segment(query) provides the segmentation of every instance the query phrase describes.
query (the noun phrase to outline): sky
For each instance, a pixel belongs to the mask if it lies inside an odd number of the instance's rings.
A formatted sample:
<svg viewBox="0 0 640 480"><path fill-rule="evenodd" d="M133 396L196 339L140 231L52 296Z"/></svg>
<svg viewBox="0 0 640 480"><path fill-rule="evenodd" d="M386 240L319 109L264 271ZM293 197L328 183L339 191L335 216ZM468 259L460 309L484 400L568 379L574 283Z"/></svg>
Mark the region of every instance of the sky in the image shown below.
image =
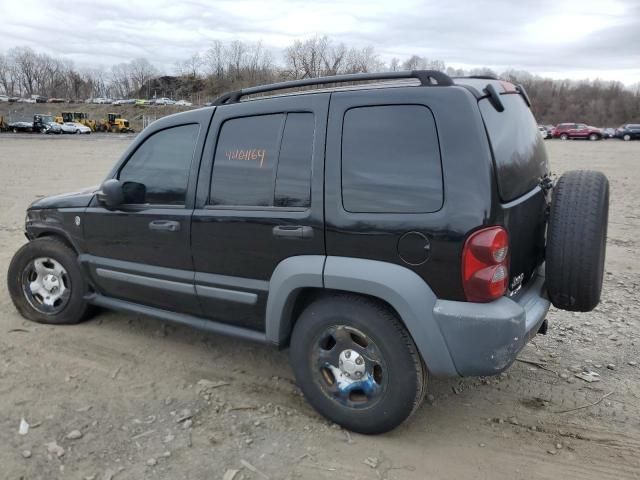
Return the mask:
<svg viewBox="0 0 640 480"><path fill-rule="evenodd" d="M73 60L79 67L100 66L107 67L143 56L164 72L173 73L176 61L185 59L195 52L204 52L212 40L261 42L280 61L282 51L295 40L327 35L334 41L357 47L373 46L383 62L395 57L402 60L414 54L444 61L446 65L465 69L487 66L499 72L509 69L525 70L535 74L557 78L618 80L628 85L640 82L640 0L292 0L92 0L85 2L78 0L0 0L0 52L15 46L29 46L38 51Z"/></svg>

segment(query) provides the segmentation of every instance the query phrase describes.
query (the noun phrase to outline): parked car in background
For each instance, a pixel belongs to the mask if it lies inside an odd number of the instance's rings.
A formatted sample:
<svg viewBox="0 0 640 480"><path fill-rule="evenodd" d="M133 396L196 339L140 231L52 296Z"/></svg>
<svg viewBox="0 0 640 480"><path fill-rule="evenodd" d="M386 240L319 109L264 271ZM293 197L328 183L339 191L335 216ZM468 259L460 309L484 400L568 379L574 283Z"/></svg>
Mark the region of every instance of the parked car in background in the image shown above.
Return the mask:
<svg viewBox="0 0 640 480"><path fill-rule="evenodd" d="M19 121L15 122L12 122L7 125L8 129L14 133L23 132L31 132L33 127L33 123L31 122Z"/></svg>
<svg viewBox="0 0 640 480"><path fill-rule="evenodd" d="M31 94L31 99L35 101L35 103L46 103L48 99L47 97L35 94L33 94L32 96Z"/></svg>
<svg viewBox="0 0 640 480"><path fill-rule="evenodd" d="M539 125L538 128L539 131L543 139L547 139L552 138L552 136L551 131L546 128L547 127L543 125Z"/></svg>
<svg viewBox="0 0 640 480"><path fill-rule="evenodd" d="M17 101L19 103L36 103L36 101L35 99L27 98L18 98Z"/></svg>
<svg viewBox="0 0 640 480"><path fill-rule="evenodd" d="M7 102L8 104L9 100L9 97L6 95L0 95L0 102Z"/></svg>
<svg viewBox="0 0 640 480"><path fill-rule="evenodd" d="M640 139L640 124L627 124L619 127L615 132L615 137L628 141L634 139Z"/></svg>
<svg viewBox="0 0 640 480"><path fill-rule="evenodd" d="M134 99L119 99L113 101L113 105L119 105L134 104L138 101Z"/></svg>
<svg viewBox="0 0 640 480"><path fill-rule="evenodd" d="M615 137L615 129L613 128L603 128L602 130L603 134L603 138L611 138Z"/></svg>
<svg viewBox="0 0 640 480"><path fill-rule="evenodd" d="M166 97L164 97L156 99L154 103L157 105L173 105L177 102Z"/></svg>
<svg viewBox="0 0 640 480"><path fill-rule="evenodd" d="M63 98L49 98L47 101L47 103L63 103L67 102L67 100Z"/></svg>
<svg viewBox="0 0 640 480"><path fill-rule="evenodd" d="M44 133L41 129L41 133L50 134L59 134L63 133L61 125L55 122L46 122L46 124L44 124L44 129L45 127Z"/></svg>
<svg viewBox="0 0 640 480"><path fill-rule="evenodd" d="M553 134L553 138L560 138L561 140L574 139L588 139L593 141L600 140L603 138L602 130L596 127L585 125L587 124L571 123L561 123L555 127Z"/></svg>
<svg viewBox="0 0 640 480"><path fill-rule="evenodd" d="M151 104L150 100L142 99L138 99L136 100L135 101L135 105L149 105Z"/></svg>
<svg viewBox="0 0 640 480"><path fill-rule="evenodd" d="M182 106L191 106L193 105L192 102L191 102L184 100L180 100L176 102L175 101L175 105Z"/></svg>
<svg viewBox="0 0 640 480"><path fill-rule="evenodd" d="M62 134L62 129L60 125L54 121L54 117L51 115L35 114L33 121L33 132L39 132L43 134Z"/></svg>
<svg viewBox="0 0 640 480"><path fill-rule="evenodd" d="M92 129L82 124L75 122L66 122L60 125L63 133L72 134L90 134Z"/></svg>

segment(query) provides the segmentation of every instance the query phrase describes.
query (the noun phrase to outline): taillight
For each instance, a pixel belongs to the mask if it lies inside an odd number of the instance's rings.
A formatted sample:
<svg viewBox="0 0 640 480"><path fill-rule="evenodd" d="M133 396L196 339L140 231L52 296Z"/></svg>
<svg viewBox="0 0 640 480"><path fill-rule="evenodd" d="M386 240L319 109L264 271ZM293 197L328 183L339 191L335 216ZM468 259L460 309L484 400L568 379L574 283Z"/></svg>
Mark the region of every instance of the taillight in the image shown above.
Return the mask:
<svg viewBox="0 0 640 480"><path fill-rule="evenodd" d="M503 296L507 289L509 278L509 244L508 233L503 227L493 226L476 231L465 241L462 257L462 272L464 292L467 300L474 302L488 302Z"/></svg>

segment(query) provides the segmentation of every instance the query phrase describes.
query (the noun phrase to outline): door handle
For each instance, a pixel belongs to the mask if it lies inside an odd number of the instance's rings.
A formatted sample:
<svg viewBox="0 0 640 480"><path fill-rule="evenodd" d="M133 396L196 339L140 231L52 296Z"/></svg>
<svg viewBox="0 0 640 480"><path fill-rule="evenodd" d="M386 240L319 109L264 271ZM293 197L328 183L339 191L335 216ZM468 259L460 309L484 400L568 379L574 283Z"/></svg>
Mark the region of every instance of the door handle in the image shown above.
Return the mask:
<svg viewBox="0 0 640 480"><path fill-rule="evenodd" d="M175 232L180 231L181 227L180 222L171 220L154 220L149 223L149 229L155 231L164 231Z"/></svg>
<svg viewBox="0 0 640 480"><path fill-rule="evenodd" d="M272 228L274 229L272 231L274 237L279 237L295 239L313 238L313 231L312 227L308 226L284 225L279 225Z"/></svg>

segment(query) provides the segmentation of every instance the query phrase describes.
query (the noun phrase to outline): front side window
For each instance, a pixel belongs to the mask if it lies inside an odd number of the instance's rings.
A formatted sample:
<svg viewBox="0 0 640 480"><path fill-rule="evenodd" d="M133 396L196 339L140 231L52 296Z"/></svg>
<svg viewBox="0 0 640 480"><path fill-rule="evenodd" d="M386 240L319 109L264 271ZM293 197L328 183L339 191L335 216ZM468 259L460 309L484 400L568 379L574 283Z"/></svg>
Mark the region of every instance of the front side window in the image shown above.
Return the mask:
<svg viewBox="0 0 640 480"><path fill-rule="evenodd" d="M118 177L123 187L126 204L132 204L185 205L189 174L199 130L199 126L194 124L164 129L147 138L144 142L133 154L121 170Z"/></svg>
<svg viewBox="0 0 640 480"><path fill-rule="evenodd" d="M346 211L357 213L425 213L439 210L443 202L442 172L438 141L434 120L430 110L421 105L391 105L387 106L357 107L349 110L344 114L342 145L342 188L343 206Z"/></svg>

